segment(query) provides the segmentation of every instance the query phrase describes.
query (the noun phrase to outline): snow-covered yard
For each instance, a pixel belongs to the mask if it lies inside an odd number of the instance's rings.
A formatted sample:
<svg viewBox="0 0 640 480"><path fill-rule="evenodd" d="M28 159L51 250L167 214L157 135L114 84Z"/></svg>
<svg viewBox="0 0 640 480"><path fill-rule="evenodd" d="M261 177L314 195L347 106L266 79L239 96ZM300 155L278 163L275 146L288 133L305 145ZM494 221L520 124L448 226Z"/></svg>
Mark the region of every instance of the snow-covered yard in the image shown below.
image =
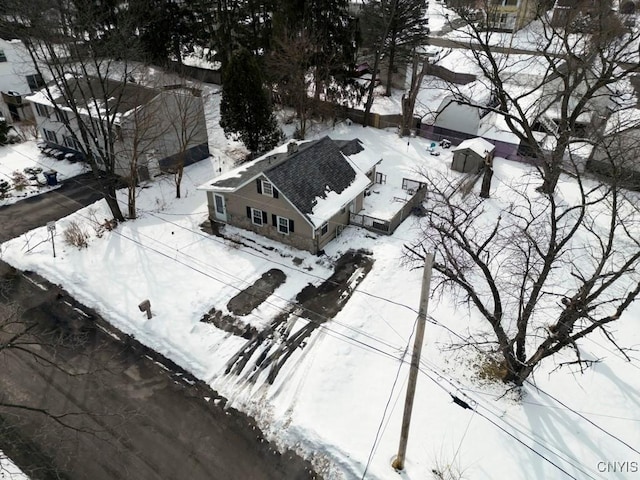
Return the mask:
<svg viewBox="0 0 640 480"><path fill-rule="evenodd" d="M35 141L27 141L23 143L0 146L0 180L6 181L11 188L4 199L0 198L0 206L14 203L28 197L48 191L57 187L48 186L42 172L57 171L57 181L60 182L88 171L87 165L80 162L71 162L67 160L59 160L42 154ZM16 171L20 178L24 173L24 184L15 188Z"/></svg>
<svg viewBox="0 0 640 480"><path fill-rule="evenodd" d="M0 451L0 478L4 480L28 480L28 478L15 464Z"/></svg>
<svg viewBox="0 0 640 480"><path fill-rule="evenodd" d="M390 236L377 236L356 227L349 227L318 257L278 244L248 232L226 227L224 234L242 239L251 248L202 232L199 226L207 217L205 195L195 188L231 165L230 150L217 143L216 157L186 168L183 199L173 199L173 183L160 181L139 193L140 218L97 236L93 219L108 216L102 201L58 222L58 232L75 219L90 235L89 248L82 251L58 241L59 252L55 260L46 242L26 255L23 248L28 236L32 245L48 235L44 227L1 245L2 258L19 268L34 270L66 288L79 300L96 309L115 325L189 370L230 400L230 404L254 416L267 436L311 459L325 479L367 478L388 479L397 475L390 466L397 449L408 368L407 346L411 344L419 298L421 271L403 262L403 245L416 239L418 218L410 217ZM479 381L473 366L477 359L468 353L447 351L445 347L480 321L474 314L445 296L432 299L420 374L405 470L400 479L432 479L433 471L464 470L464 478L484 479L603 478L633 478L640 442L638 365L628 362L596 333L582 345L589 357L605 358L582 374L563 369L550 373L557 365L553 359L544 363L534 378L540 390L527 386L520 397L504 393L504 386ZM212 307L227 314L227 301L273 267L284 271L286 279L269 298L242 320L259 328L288 306L307 283L318 284L331 275L333 262L349 249L366 249L376 262L337 316L316 330L305 347L296 351L271 386L262 374L254 384L243 375L225 374L226 363L246 341L200 320ZM451 160L448 151L437 158L426 153L431 142L420 138L402 139L392 132L341 124L318 134L340 139L358 138L381 155L384 164L404 165L407 171L446 171ZM494 188L498 196L503 185L532 173L528 167L496 158ZM637 304L615 325L617 337L631 348L640 344L637 321L640 311ZM138 309L138 304L148 297L154 316L150 321ZM453 394L472 408L464 409L452 401ZM408 176L399 171L388 175Z"/></svg>

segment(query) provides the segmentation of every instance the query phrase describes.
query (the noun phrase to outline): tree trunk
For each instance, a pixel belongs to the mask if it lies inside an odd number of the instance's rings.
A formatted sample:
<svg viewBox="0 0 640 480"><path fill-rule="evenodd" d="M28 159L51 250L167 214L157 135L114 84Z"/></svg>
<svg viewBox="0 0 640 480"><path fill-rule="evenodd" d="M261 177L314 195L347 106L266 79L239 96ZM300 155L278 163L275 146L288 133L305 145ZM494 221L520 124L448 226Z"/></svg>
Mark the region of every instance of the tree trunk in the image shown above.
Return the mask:
<svg viewBox="0 0 640 480"><path fill-rule="evenodd" d="M176 173L175 177L176 193L176 198L181 198L181 182L183 174L183 169L185 168L181 166Z"/></svg>
<svg viewBox="0 0 640 480"><path fill-rule="evenodd" d="M125 220L116 197L116 190L115 179L109 181L103 186L104 196L108 206L115 220L119 222L124 222Z"/></svg>
<svg viewBox="0 0 640 480"><path fill-rule="evenodd" d="M395 60L395 44L394 46L395 39L392 39L389 52L388 68L387 75L385 96L391 96L391 88L392 84L393 72Z"/></svg>
<svg viewBox="0 0 640 480"><path fill-rule="evenodd" d="M421 87L423 79L426 74L427 60L424 60L420 71L418 71L419 60L418 56L414 54L412 66L412 76L410 89L408 95L403 95L402 100L402 118L403 122L401 132L401 136L406 136L410 134L411 129L413 126L413 114L417 97Z"/></svg>
<svg viewBox="0 0 640 480"><path fill-rule="evenodd" d="M137 215L136 214L136 187L135 183L129 185L128 192L128 219L135 219Z"/></svg>
<svg viewBox="0 0 640 480"><path fill-rule="evenodd" d="M561 171L560 163L553 159L546 159L542 166L543 174L543 184L537 189L542 193L549 195L553 194L557 185L560 175Z"/></svg>
<svg viewBox="0 0 640 480"><path fill-rule="evenodd" d="M373 69L371 76L371 80L367 90L367 99L365 104L365 108L363 120L363 126L368 126L369 122L370 113L374 99L374 95L375 83L377 76L377 71L379 67L381 53L378 49L375 54L374 64Z"/></svg>
<svg viewBox="0 0 640 480"><path fill-rule="evenodd" d="M400 136L408 136L410 133L410 117L412 117L411 108L410 103L411 105L410 97L404 93L401 100L402 114L402 124L401 129Z"/></svg>
<svg viewBox="0 0 640 480"><path fill-rule="evenodd" d="M490 161L485 163L484 170L483 178L481 187L480 198L490 198L490 192L491 182L493 174L493 169Z"/></svg>

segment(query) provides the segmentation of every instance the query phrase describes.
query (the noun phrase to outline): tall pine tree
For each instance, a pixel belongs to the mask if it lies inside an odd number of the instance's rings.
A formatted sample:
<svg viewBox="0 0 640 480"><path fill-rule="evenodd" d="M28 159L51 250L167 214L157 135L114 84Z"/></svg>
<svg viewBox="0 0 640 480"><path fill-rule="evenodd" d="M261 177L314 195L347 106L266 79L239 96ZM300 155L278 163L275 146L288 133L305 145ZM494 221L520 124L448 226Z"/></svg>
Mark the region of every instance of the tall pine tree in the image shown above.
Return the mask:
<svg viewBox="0 0 640 480"><path fill-rule="evenodd" d="M386 89L386 96L391 95L392 76L399 63L407 63L411 58L411 54L416 47L426 44L429 32L427 13L428 0L372 0L365 4L361 14L364 46L377 53L386 59L387 68Z"/></svg>
<svg viewBox="0 0 640 480"><path fill-rule="evenodd" d="M355 63L358 40L357 20L348 13L348 0L283 0L273 19L273 28L274 36L281 44L287 36L294 42L300 38L310 39L314 44L314 51L310 64L313 69L315 88L315 99L319 98L321 91L331 84L343 87L348 81L350 73Z"/></svg>
<svg viewBox="0 0 640 480"><path fill-rule="evenodd" d="M264 88L263 76L256 58L252 53L245 49L241 49L234 54L224 70L223 77L223 89L220 109L221 113L220 124L224 130L226 136L240 139L251 152L253 156L271 149L282 139L282 133L276 121L268 95Z"/></svg>

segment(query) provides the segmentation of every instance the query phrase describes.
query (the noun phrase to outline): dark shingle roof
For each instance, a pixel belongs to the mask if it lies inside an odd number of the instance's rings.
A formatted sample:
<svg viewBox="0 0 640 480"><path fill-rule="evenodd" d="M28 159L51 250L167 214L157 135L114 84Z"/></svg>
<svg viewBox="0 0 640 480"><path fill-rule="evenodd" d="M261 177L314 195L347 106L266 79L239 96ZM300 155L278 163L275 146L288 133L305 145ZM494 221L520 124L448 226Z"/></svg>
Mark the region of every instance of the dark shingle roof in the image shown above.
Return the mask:
<svg viewBox="0 0 640 480"><path fill-rule="evenodd" d="M356 154L362 152L364 148L358 138L350 140L335 140L334 142L343 153L348 156Z"/></svg>
<svg viewBox="0 0 640 480"><path fill-rule="evenodd" d="M311 142L302 146L297 152L290 154L286 161L265 170L264 174L302 213L311 214L317 197L325 198L328 191L340 193L352 183L356 176L356 172L350 164L343 156L337 143L326 136L316 142Z"/></svg>

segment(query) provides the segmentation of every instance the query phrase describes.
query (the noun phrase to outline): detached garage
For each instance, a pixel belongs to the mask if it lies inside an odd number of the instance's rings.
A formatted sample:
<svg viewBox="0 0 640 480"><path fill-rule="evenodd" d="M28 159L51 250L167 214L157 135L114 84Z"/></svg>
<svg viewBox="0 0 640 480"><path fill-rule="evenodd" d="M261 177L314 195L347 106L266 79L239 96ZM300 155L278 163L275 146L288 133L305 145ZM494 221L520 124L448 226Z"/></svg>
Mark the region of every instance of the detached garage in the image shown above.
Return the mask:
<svg viewBox="0 0 640 480"><path fill-rule="evenodd" d="M485 160L490 162L493 158L495 147L492 143L482 138L481 137L465 140L452 150L453 154L452 169L461 172L477 172L481 170L485 164Z"/></svg>

